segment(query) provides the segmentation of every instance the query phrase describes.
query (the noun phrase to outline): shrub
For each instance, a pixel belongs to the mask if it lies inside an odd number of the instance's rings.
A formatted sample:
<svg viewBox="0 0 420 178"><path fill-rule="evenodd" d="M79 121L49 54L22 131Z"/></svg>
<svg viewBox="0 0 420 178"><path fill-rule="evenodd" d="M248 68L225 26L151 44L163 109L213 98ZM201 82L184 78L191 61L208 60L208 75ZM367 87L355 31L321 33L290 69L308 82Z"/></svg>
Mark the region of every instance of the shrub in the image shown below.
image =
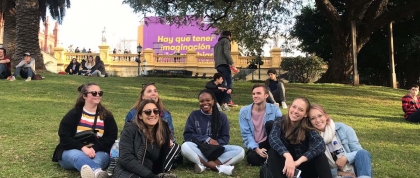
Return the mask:
<svg viewBox="0 0 420 178"><path fill-rule="evenodd" d="M288 80L294 82L304 83L313 82L319 78L322 73L324 73L324 71L322 67L326 65L326 63L320 58L315 56L305 57L299 56L297 57L293 57L283 58L283 59L280 66L283 70L288 71Z"/></svg>

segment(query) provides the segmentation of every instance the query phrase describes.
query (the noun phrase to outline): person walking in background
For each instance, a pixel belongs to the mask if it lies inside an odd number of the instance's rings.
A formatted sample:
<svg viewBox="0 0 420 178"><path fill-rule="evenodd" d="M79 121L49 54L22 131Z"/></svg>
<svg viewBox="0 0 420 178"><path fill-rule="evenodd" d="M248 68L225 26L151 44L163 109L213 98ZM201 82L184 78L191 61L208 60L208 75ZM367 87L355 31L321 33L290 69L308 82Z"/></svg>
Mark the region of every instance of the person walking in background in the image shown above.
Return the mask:
<svg viewBox="0 0 420 178"><path fill-rule="evenodd" d="M404 116L407 121L414 122L420 122L420 110L419 112L420 104L420 97L418 96L419 90L419 85L415 84L413 84L409 91L410 92L403 97L402 98L402 109L404 112Z"/></svg>
<svg viewBox="0 0 420 178"><path fill-rule="evenodd" d="M108 166L110 158L109 151L117 138L118 132L118 127L111 112L106 109L101 103L103 92L97 84L93 83L88 83L78 87L79 96L73 109L72 109L62 118L58 131L59 138L59 143L54 151L52 161L57 162L64 168L70 170L75 169L79 171L82 178L107 178L108 174L103 170ZM76 133L90 131L94 128L94 134L89 142L76 139L75 137Z"/></svg>
<svg viewBox="0 0 420 178"><path fill-rule="evenodd" d="M27 53L24 53L24 57L22 61L17 65L13 75L10 79L9 81L15 81L18 74L19 75L23 78L26 79L27 82L31 81L31 79L35 74L35 59L33 58L31 58L31 56L29 52L25 52Z"/></svg>
<svg viewBox="0 0 420 178"><path fill-rule="evenodd" d="M189 160L194 163L194 172L198 174L204 171L208 168L214 171L228 175L233 175L234 169L234 164L240 162L244 157L244 150L242 147L235 145L228 145L230 139L230 135L229 133L230 127L228 119L225 113L220 112L217 108L215 100L214 93L210 90L201 90L198 96L200 110L198 110L191 112L186 122L183 136L185 141L182 145L181 148L182 155ZM216 147L217 150L222 150L217 154L208 154L208 149L204 149L207 147Z"/></svg>
<svg viewBox="0 0 420 178"><path fill-rule="evenodd" d="M321 105L312 105L309 114L310 121L312 126L315 127L323 138L326 148L325 154L329 163L333 177L339 176L343 177L360 178L371 178L373 175L371 162L371 156L369 152L363 149L353 128L343 123L338 122L334 122Z"/></svg>
<svg viewBox="0 0 420 178"><path fill-rule="evenodd" d="M242 107L239 114L239 119L240 129L244 147L248 149L246 156L248 164L252 166L261 166L266 160L268 151L272 147L270 147L268 138L272 128L275 119L283 116L278 106L266 102L268 95L268 90L266 86L259 84L255 84L252 89L252 95L253 103L249 105Z"/></svg>
<svg viewBox="0 0 420 178"><path fill-rule="evenodd" d="M231 68L232 68L236 69L235 65L232 59L231 52L231 32L229 31L223 31L217 42L214 47L214 58L215 68L217 72L223 75L224 81L226 84L227 89L226 93L228 94L228 105L231 106L236 106L232 100L231 95L231 94L233 90L233 86Z"/></svg>
<svg viewBox="0 0 420 178"><path fill-rule="evenodd" d="M265 85L270 88L270 95L268 99L269 102L274 104L277 103L281 103L281 105L283 109L287 109L287 105L285 101L286 100L285 95L285 88L283 82L279 79L277 77L277 73L275 69L269 69L267 73L269 76L269 78L265 81Z"/></svg>
<svg viewBox="0 0 420 178"><path fill-rule="evenodd" d="M227 103L228 103L228 99L229 99L226 92L227 92L227 88L223 86L223 78L222 74L218 73L215 73L212 80L206 83L205 88L206 88L213 91L215 95L216 99L217 109L218 107L219 111L225 110L226 111L230 111L230 110Z"/></svg>

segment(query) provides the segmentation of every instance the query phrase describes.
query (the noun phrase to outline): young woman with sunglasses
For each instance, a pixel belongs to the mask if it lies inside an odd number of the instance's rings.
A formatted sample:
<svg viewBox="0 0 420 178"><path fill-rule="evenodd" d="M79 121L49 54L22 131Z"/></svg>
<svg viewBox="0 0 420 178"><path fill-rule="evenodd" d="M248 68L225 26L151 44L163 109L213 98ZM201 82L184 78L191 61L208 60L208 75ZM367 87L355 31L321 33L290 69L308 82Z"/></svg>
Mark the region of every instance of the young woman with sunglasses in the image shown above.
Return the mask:
<svg viewBox="0 0 420 178"><path fill-rule="evenodd" d="M273 148L268 151L268 168L274 177L279 178L293 178L297 169L301 170L301 177L308 178L332 178L327 159L324 154L325 146L321 136L317 132L310 124L308 116L310 106L310 102L305 98L301 97L295 99L289 107L288 114L285 118L277 118L274 123L269 139L270 145Z"/></svg>
<svg viewBox="0 0 420 178"><path fill-rule="evenodd" d="M135 119L131 122L126 123L121 135L119 145L119 160L113 174L113 177L120 178L134 177L155 178L163 177L167 178L176 177L175 175L163 173L170 170L170 165L173 155L180 152L179 146L175 145L171 140L171 132L167 123L160 118L161 107L153 100L143 100L136 109L136 114ZM173 148L177 146L177 151Z"/></svg>
<svg viewBox="0 0 420 178"><path fill-rule="evenodd" d="M54 152L52 160L59 163L64 169L77 169L81 174L81 178L103 178L108 177L108 174L102 170L108 166L110 157L109 152L114 142L117 138L118 133L118 129L112 113L105 108L101 103L103 93L98 85L93 83L88 83L78 87L79 94L75 106L63 118L60 123L58 134L61 139ZM74 138L75 134L80 132L92 130L95 126L95 135L93 143L85 144L79 141Z"/></svg>
<svg viewBox="0 0 420 178"><path fill-rule="evenodd" d="M207 167L214 171L228 175L232 175L234 168L233 164L237 163L243 159L245 153L242 147L234 145L228 145L230 137L229 132L229 128L230 128L228 119L225 113L223 113L218 110L213 91L207 89L201 91L198 96L200 110L193 111L189 116L186 123L184 131L184 138L185 142L182 144L181 149L182 155L195 164L194 167L194 171L196 174L203 172ZM216 145L224 146L224 150L223 154L213 161L208 160L200 150L195 142L201 142L205 144Z"/></svg>
<svg viewBox="0 0 420 178"><path fill-rule="evenodd" d="M326 149L325 154L328 159L329 165L331 169L331 172L334 177L338 176L345 177L371 178L373 176L371 162L371 157L370 153L362 148L355 132L350 126L340 122L334 123L334 122L321 105L313 105L310 110L309 115L312 126L316 128L324 140Z"/></svg>
<svg viewBox="0 0 420 178"><path fill-rule="evenodd" d="M165 121L167 122L172 132L173 138L172 138L174 142L176 142L175 138L175 134L174 127L172 121L172 117L169 111L164 108L162 100L159 98L159 94L156 86L153 82L149 84L143 84L142 91L141 89L140 94L136 102L126 116L125 121L129 122L134 120L136 116L136 108L138 108L141 102L144 100L150 99L155 101L159 106L162 110L160 117Z"/></svg>

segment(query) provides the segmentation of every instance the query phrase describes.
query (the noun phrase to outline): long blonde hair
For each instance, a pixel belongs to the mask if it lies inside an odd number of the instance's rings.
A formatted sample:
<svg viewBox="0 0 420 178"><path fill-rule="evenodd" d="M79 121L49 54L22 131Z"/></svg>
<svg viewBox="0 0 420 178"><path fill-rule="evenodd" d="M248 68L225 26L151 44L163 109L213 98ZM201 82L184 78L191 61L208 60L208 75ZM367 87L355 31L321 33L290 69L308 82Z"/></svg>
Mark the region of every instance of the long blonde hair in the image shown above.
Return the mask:
<svg viewBox="0 0 420 178"><path fill-rule="evenodd" d="M326 111L322 106L318 104L315 104L311 106L310 109L315 109L321 112L327 119L326 121L327 125L329 125L331 118ZM317 129L318 133L319 132L321 131ZM312 127L312 123L310 122L311 124ZM310 119L308 120L310 121Z"/></svg>
<svg viewBox="0 0 420 178"><path fill-rule="evenodd" d="M136 118L134 122L138 127L140 131L144 134L148 142L152 144L155 142L161 147L165 142L165 134L164 123L160 117L160 113L156 116L158 119L158 123L154 126L152 131L150 132L146 125L144 124L143 120L139 117L142 113L145 106L150 103L154 104L159 110L161 113L162 111L162 107L161 109L154 100L143 100L136 109Z"/></svg>
<svg viewBox="0 0 420 178"><path fill-rule="evenodd" d="M312 126L309 120L308 114L311 106L309 101L307 98L303 97L299 97L294 99L292 103L296 100L301 99L299 100L303 100L306 104L306 111L305 111L307 116L302 118L303 119L299 122L297 127L293 127L290 118L289 113L286 117L286 119L284 119L284 123L281 125L283 130L285 130L285 135L286 139L290 141L291 144L299 144L305 140L306 138L306 133L307 131L316 130ZM296 131L293 130L297 129L296 130ZM289 109L290 111L290 106Z"/></svg>
<svg viewBox="0 0 420 178"><path fill-rule="evenodd" d="M89 66L94 66L95 64L95 60L94 62L93 56L89 56L86 62L85 66L89 64L91 65ZM89 63L89 59L92 59L91 63L90 61Z"/></svg>

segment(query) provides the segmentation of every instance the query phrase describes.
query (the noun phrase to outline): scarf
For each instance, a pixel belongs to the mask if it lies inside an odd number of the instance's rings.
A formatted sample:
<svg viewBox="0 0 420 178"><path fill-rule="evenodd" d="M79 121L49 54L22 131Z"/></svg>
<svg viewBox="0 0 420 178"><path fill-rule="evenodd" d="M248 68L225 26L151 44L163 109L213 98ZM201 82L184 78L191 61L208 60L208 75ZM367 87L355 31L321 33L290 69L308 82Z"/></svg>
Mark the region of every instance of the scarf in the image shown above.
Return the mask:
<svg viewBox="0 0 420 178"><path fill-rule="evenodd" d="M328 161L331 169L332 168L337 168L337 166L331 154L332 151L343 149L341 150L345 151L344 148L341 143L338 139L336 135L335 124L332 119L330 119L329 124L326 125L325 131L320 133L320 134L323 138L326 145L326 147L325 154L328 159ZM343 171L346 172L350 172L354 173L354 169L352 165L348 163L344 166ZM337 158L339 158L343 155L337 155ZM334 145L332 144L335 143Z"/></svg>

